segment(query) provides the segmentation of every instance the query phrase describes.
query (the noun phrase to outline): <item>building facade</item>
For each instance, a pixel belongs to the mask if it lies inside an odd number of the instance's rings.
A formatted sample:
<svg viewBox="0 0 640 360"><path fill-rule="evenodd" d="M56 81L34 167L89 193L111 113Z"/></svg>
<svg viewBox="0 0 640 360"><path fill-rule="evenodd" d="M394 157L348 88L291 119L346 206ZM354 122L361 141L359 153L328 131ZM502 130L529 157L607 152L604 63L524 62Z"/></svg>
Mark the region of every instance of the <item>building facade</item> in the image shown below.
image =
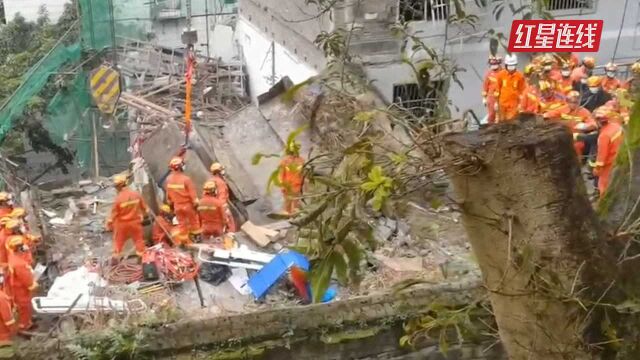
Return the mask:
<svg viewBox="0 0 640 360"><path fill-rule="evenodd" d="M388 103L418 100L417 83L413 69L403 62L403 58L419 59L426 54L413 53L411 44L391 35L389 27L403 18L408 22L409 30L440 55L444 54L466 70L458 75L464 85L463 89L454 84L448 87L453 113L458 114L471 108L479 114L484 112L481 101L480 90L489 52L489 43L486 33L491 28L508 36L513 17L507 5L499 19L494 18L493 3L485 8L477 6L474 1L466 1L466 11L479 17L474 27L464 24L453 24L446 20L456 12L452 0L342 0L327 14L317 17L318 9L305 5L305 0L240 0L236 39L244 50L254 97L265 91L268 83L261 80L289 75L295 83L323 69L325 58L313 43L316 35L322 31L330 31L336 28L355 28L350 43L351 52L359 57L369 77ZM549 9L556 19L604 19L604 28L599 53L578 54L595 56L600 65L612 60L624 63L640 58L640 1L628 0L550 0ZM270 43L276 51L256 54L255 43L260 43L261 52ZM519 54L521 66L529 60L528 54ZM271 58L276 64L270 67ZM434 88L443 85L434 83Z"/></svg>

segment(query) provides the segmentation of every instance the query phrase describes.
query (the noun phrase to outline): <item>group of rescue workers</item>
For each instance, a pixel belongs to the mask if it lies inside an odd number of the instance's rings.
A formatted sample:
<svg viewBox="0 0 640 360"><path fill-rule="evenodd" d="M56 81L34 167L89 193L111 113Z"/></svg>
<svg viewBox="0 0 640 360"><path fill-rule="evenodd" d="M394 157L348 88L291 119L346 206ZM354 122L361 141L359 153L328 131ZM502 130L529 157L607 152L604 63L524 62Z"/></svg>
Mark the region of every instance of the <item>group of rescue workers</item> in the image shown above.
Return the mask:
<svg viewBox="0 0 640 360"><path fill-rule="evenodd" d="M595 76L593 72L597 64L593 57L584 57L581 62L574 53L548 53L535 56L530 63L525 66L522 72L518 70L518 57L514 54L505 55L504 68L502 58L495 56L489 56L489 69L484 78L482 97L488 113L487 119L489 124L512 122L522 113L542 115L545 120L561 122L572 132L574 140L574 148L581 164L588 163L595 181L599 196L603 196L608 186L614 161L623 140L623 126L629 122L629 106L624 106L622 99L626 99L628 94L637 94L640 89L640 60L630 66L632 76L624 82L617 78L618 66L611 62L605 65L605 76Z"/></svg>
<svg viewBox="0 0 640 360"><path fill-rule="evenodd" d="M170 246L186 246L195 242L218 239L226 233L237 231L235 221L229 209L229 189L224 176L225 172L222 164L214 163L210 166L211 177L203 185L202 198L198 198L194 183L184 171L185 163L183 156L175 156L169 163L170 172L164 186L166 203L160 206L160 211L153 224L152 233L152 243ZM32 319L33 311L31 300L38 285L34 277L33 265L34 259L33 252L39 238L31 234L26 219L26 210L13 206L12 195L0 191L0 347L11 345L14 336L33 327ZM140 194L128 187L129 175L119 174L112 179L117 193L106 228L113 232L113 251L112 264L120 261L126 241L132 239L137 254L140 258L146 250L143 227L145 217L149 214L147 205ZM297 210L303 182L302 171L304 161L299 155L299 144L293 142L286 148L286 156L280 161L278 182L283 192L285 212L292 215ZM17 311L17 321L13 316Z"/></svg>
<svg viewBox="0 0 640 360"><path fill-rule="evenodd" d="M33 292L38 286L33 270L35 245L40 241L39 237L32 235L26 220L26 212L24 208L14 206L12 196L5 192L0 192L0 347L10 345L17 333L29 330L33 327L32 319L33 309L31 301ZM17 312L17 319L13 316Z"/></svg>
<svg viewBox="0 0 640 360"><path fill-rule="evenodd" d="M224 177L225 171L221 164L215 162L210 166L211 178L204 183L202 190L202 198L198 198L194 183L184 171L186 162L181 155L171 158L169 165L170 172L165 182L164 188L166 203L160 206L160 211L154 222L152 230L152 239L154 244L162 243L171 246L187 246L195 242L220 239L225 233L237 231L237 227L229 205L230 197L229 188ZM145 250L145 242L143 236L143 221L148 212L147 207L141 195L127 187L128 176L123 174L114 176L114 185L118 191L107 226L108 230L113 231L113 262L120 260L126 240L133 239L137 256L142 256ZM279 167L279 181L285 201L285 212L290 215L296 211L302 189L302 168L304 161L299 155L299 144L294 142L286 149L286 155L282 160Z"/></svg>

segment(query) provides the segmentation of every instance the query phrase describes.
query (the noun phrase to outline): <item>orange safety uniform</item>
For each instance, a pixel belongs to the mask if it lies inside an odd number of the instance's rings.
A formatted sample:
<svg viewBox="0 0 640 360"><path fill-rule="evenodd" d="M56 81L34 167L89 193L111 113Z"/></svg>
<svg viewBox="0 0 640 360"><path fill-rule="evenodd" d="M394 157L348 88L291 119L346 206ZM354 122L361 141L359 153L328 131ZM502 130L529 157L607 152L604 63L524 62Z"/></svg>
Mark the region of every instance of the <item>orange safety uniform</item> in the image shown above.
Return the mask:
<svg viewBox="0 0 640 360"><path fill-rule="evenodd" d="M7 346L12 344L12 339L16 334L17 330L16 321L13 314L13 309L12 302L10 298L4 291L0 290L0 347Z"/></svg>
<svg viewBox="0 0 640 360"><path fill-rule="evenodd" d="M575 68L574 68L570 76L570 78L573 83L578 82L584 77L587 76L587 68L583 65L580 66Z"/></svg>
<svg viewBox="0 0 640 360"><path fill-rule="evenodd" d="M216 196L205 194L199 204L198 209L202 225L203 236L208 237L216 237L224 235L227 216L226 203L220 198Z"/></svg>
<svg viewBox="0 0 640 360"><path fill-rule="evenodd" d="M13 211L13 207L10 205L2 205L4 206L0 206L0 217L8 217Z"/></svg>
<svg viewBox="0 0 640 360"><path fill-rule="evenodd" d="M570 77L562 77L558 83L557 86L558 91L563 95L567 96L569 92L573 91L573 83Z"/></svg>
<svg viewBox="0 0 640 360"><path fill-rule="evenodd" d="M559 121L569 129L574 134L579 134L580 132L576 129L576 125L580 123L585 123L591 128L597 128L597 126L589 111L581 106L572 109L569 104L565 104L564 106L547 112L543 115L546 118L553 121ZM585 145L583 141L574 140L574 149L579 159L582 155Z"/></svg>
<svg viewBox="0 0 640 360"><path fill-rule="evenodd" d="M603 76L605 77L602 77L601 85L604 90L605 91L611 93L618 89L622 87L622 84L620 80L616 78L611 78L607 76Z"/></svg>
<svg viewBox="0 0 640 360"><path fill-rule="evenodd" d="M214 174L212 179L216 184L217 193L216 197L222 200L224 204L228 204L230 196L229 195L229 190L228 186L226 182L222 176L218 174ZM227 227L228 231L232 232L236 232L237 230L236 224L232 214L227 206L226 215L226 219Z"/></svg>
<svg viewBox="0 0 640 360"><path fill-rule="evenodd" d="M168 202L172 205L179 224L183 226L193 234L198 234L200 231L200 223L196 209L198 201L195 187L192 181L187 175L180 171L176 171L172 170L166 181L165 190Z"/></svg>
<svg viewBox="0 0 640 360"><path fill-rule="evenodd" d="M142 196L136 192L126 187L119 191L114 203L108 225L113 231L113 250L114 256L120 256L127 240L131 238L134 242L137 256L142 256L145 250L144 236L142 222L147 209Z"/></svg>
<svg viewBox="0 0 640 360"><path fill-rule="evenodd" d="M598 138L597 158L594 168L594 173L598 178L598 188L602 197L607 189L612 168L619 149L623 141L623 131L622 127L619 123L612 121L608 121L600 130Z"/></svg>
<svg viewBox="0 0 640 360"><path fill-rule="evenodd" d="M154 244L165 243L171 244L169 237L171 233L173 227L169 220L164 217L160 215L156 216L152 230L152 240Z"/></svg>
<svg viewBox="0 0 640 360"><path fill-rule="evenodd" d="M556 110L566 105L565 99L557 93L554 93L553 96L547 97L542 96L540 99L540 109L543 114L552 111Z"/></svg>
<svg viewBox="0 0 640 360"><path fill-rule="evenodd" d="M526 86L526 82L522 73L518 71L510 72L506 69L502 69L498 76L499 83L498 90L499 116L498 122L512 121L518 113L521 95L524 91Z"/></svg>
<svg viewBox="0 0 640 360"><path fill-rule="evenodd" d="M296 198L302 193L303 180L302 173L302 169L304 165L304 160L302 157L294 155L287 155L281 160L279 167L279 180L281 184L281 189L285 202L285 211L290 214L297 210L299 203L299 199Z"/></svg>
<svg viewBox="0 0 640 360"><path fill-rule="evenodd" d="M171 231L171 236L174 242L174 245L191 245L192 241L190 235L190 231L183 225L178 225L173 227Z"/></svg>
<svg viewBox="0 0 640 360"><path fill-rule="evenodd" d="M536 114L539 113L540 107L540 100L536 86L528 85L525 90L521 98L520 107L520 112L528 113L532 113Z"/></svg>
<svg viewBox="0 0 640 360"><path fill-rule="evenodd" d="M28 330L32 325L32 320L33 308L31 302L33 292L38 286L33 275L33 270L31 266L24 257L12 252L9 255L9 261L10 281L13 299L18 312L18 328L21 330Z"/></svg>
<svg viewBox="0 0 640 360"><path fill-rule="evenodd" d="M484 79L482 95L486 100L487 104L488 120L489 123L495 123L496 118L496 114L495 107L497 97L496 96L498 88L498 76L501 70L499 69L495 70L491 69L486 72Z"/></svg>

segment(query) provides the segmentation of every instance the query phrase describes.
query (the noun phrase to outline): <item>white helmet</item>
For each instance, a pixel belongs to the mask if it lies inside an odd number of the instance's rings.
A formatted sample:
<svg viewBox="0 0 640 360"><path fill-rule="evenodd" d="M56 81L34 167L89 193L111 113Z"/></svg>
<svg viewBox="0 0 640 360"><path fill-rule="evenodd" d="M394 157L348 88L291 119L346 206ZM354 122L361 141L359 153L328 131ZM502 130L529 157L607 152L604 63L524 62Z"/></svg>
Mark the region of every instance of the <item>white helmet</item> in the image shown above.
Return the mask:
<svg viewBox="0 0 640 360"><path fill-rule="evenodd" d="M505 65L516 65L518 64L518 60L516 55L514 54L509 54L505 56L505 62L504 60Z"/></svg>

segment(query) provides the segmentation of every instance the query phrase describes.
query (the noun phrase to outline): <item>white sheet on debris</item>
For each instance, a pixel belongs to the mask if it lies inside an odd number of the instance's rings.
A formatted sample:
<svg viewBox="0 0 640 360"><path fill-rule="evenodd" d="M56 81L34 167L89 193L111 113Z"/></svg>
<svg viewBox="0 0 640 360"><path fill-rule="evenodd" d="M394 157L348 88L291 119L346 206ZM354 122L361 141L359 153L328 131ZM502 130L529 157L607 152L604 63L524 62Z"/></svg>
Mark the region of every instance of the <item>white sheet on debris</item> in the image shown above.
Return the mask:
<svg viewBox="0 0 640 360"><path fill-rule="evenodd" d="M89 297L95 287L103 287L107 285L106 280L102 279L97 273L89 271L86 267L82 266L76 270L71 271L57 277L46 295L50 298L67 299L75 299L79 294L83 294L84 299Z"/></svg>

